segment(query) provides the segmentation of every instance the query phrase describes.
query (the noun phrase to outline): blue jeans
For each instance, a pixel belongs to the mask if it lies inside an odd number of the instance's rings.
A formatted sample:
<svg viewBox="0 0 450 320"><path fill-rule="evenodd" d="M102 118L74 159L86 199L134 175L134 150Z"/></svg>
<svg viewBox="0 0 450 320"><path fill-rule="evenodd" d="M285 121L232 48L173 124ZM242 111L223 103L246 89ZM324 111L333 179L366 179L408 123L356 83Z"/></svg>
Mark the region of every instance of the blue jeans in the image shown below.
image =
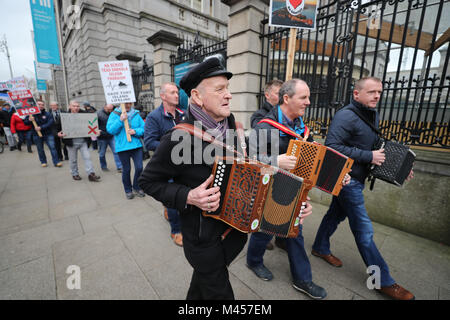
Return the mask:
<svg viewBox="0 0 450 320"><path fill-rule="evenodd" d="M122 180L124 188L126 193L131 193L133 189L137 191L141 189L138 184L138 179L143 170L143 153L142 148L136 148L138 149L133 149L119 152L117 153L120 159L122 166ZM131 159L133 159L135 169L134 180L132 185L130 175L131 171Z"/></svg>
<svg viewBox="0 0 450 320"><path fill-rule="evenodd" d="M330 238L337 228L338 224L348 217L350 227L353 234L359 251L366 266L376 265L380 268L381 276L381 286L389 286L395 283L389 273L389 269L377 248L373 240L373 229L372 224L365 207L363 194L364 184L354 179L347 185L343 187L338 197L334 196L331 204L319 227L313 246L313 249L321 254L330 254Z"/></svg>
<svg viewBox="0 0 450 320"><path fill-rule="evenodd" d="M114 137L112 137L108 139L99 139L97 140L98 144L99 155L99 159L102 170L103 169L107 168L106 158L105 156L107 147L109 146L113 154L114 160L116 164L116 166L118 170L122 168L122 165L120 160L116 152L115 153L115 148Z"/></svg>
<svg viewBox="0 0 450 320"><path fill-rule="evenodd" d="M47 164L47 160L44 148L43 142L45 142L50 150L50 151L52 158L53 164L55 165L60 162L55 146L54 136L51 134L47 135L43 135L43 138L39 137L35 131L34 130L32 134L33 140L33 141L36 145L40 162L43 164Z"/></svg>
<svg viewBox="0 0 450 320"><path fill-rule="evenodd" d="M295 238L287 238L286 241L289 263L292 276L294 281L312 282L312 277L311 266L304 247L304 239L302 233L302 227L300 224L300 230L299 235ZM247 264L251 267L255 267L263 264L263 256L266 250L266 246L271 240L273 236L259 232L258 232L251 235L248 247L247 258Z"/></svg>

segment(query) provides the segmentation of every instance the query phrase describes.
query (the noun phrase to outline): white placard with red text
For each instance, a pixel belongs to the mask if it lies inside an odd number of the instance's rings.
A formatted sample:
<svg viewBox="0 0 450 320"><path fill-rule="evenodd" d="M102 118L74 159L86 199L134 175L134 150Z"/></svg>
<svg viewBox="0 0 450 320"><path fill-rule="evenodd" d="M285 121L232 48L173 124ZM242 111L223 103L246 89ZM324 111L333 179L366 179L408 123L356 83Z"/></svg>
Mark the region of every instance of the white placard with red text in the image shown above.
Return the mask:
<svg viewBox="0 0 450 320"><path fill-rule="evenodd" d="M100 72L105 95L106 101L109 104L118 104L136 101L132 79L128 60L122 60L118 61L98 62Z"/></svg>

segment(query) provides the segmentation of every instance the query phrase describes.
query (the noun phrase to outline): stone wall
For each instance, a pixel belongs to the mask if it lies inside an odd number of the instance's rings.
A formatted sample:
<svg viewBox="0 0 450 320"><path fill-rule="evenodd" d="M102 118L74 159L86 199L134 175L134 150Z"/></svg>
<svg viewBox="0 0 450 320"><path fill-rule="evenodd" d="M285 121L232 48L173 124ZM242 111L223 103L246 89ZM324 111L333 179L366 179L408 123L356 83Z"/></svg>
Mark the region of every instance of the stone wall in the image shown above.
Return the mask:
<svg viewBox="0 0 450 320"><path fill-rule="evenodd" d="M414 179L405 183L403 187L398 187L379 180L375 183L373 191L369 191L369 183L367 183L364 192L366 208L372 220L431 240L450 245L450 152L414 150L417 156L414 168ZM313 189L310 196L313 201L326 205L331 204L331 196L317 189Z"/></svg>

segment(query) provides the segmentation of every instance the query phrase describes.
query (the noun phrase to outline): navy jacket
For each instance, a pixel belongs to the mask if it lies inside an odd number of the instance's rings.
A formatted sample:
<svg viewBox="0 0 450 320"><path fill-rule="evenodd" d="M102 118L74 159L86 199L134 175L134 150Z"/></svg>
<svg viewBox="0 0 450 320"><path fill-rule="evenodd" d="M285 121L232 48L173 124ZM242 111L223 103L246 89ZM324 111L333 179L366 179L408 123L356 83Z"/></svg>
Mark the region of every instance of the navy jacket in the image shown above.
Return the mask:
<svg viewBox="0 0 450 320"><path fill-rule="evenodd" d="M325 144L330 147L355 160L350 175L354 178L363 183L369 174L370 164L372 160L372 153L373 147L378 140L378 136L370 126L363 121L356 113L352 111L352 108L358 108L362 114L378 128L379 116L376 109L367 107L353 100L350 104L336 112L329 128Z"/></svg>
<svg viewBox="0 0 450 320"><path fill-rule="evenodd" d="M51 113L44 110L45 111L41 111L41 113L33 115L33 117L38 126L41 127L41 132L43 136L46 136L52 134L53 127L54 123L54 121L53 117ZM24 124L28 125L32 125L32 123L29 119L28 115L24 120ZM36 131L35 130L33 125L32 130Z"/></svg>
<svg viewBox="0 0 450 320"><path fill-rule="evenodd" d="M152 111L147 117L145 122L144 139L144 144L146 149L150 151L154 151L159 146L161 138L168 131L174 127L176 122L172 115L164 110L163 103L158 108ZM185 116L183 111L176 107L177 116L180 121L184 120Z"/></svg>

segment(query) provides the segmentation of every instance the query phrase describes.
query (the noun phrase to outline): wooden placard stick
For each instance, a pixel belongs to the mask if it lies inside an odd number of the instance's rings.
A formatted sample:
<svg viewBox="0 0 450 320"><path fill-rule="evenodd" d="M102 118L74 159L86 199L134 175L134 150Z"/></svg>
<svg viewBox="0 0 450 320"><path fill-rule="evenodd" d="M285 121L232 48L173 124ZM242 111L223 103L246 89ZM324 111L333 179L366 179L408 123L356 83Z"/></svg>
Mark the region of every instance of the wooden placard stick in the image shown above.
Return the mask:
<svg viewBox="0 0 450 320"><path fill-rule="evenodd" d="M33 116L31 114L31 117L33 117L33 120L31 120L32 123L35 129L37 128L35 127L38 127L37 123L35 122L37 121L35 121ZM42 134L40 130L35 130L40 138L41 136L42 138Z"/></svg>
<svg viewBox="0 0 450 320"><path fill-rule="evenodd" d="M127 138L127 141L130 142L131 142L131 136L128 131L129 131L130 128L129 125L128 119L125 119L124 122L125 130ZM122 113L126 113L126 111L125 104L123 103L119 104L121 105L121 109Z"/></svg>
<svg viewBox="0 0 450 320"><path fill-rule="evenodd" d="M286 67L286 74L285 81L291 80L292 78L294 63L295 56L296 42L297 28L290 28L289 40L288 45L288 49Z"/></svg>

